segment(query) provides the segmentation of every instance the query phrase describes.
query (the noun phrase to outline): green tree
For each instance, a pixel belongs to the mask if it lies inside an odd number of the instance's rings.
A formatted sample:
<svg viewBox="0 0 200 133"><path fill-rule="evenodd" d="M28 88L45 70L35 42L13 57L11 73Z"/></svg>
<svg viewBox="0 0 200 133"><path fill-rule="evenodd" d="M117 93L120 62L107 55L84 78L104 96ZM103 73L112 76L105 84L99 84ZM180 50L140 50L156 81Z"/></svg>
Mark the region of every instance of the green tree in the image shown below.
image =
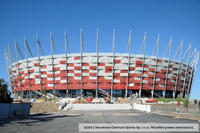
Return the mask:
<svg viewBox="0 0 200 133"><path fill-rule="evenodd" d="M177 102L181 102L182 97L181 96L179 93L177 97Z"/></svg>
<svg viewBox="0 0 200 133"><path fill-rule="evenodd" d="M188 112L189 100L187 95L186 94L183 102L184 102L184 107L186 112Z"/></svg>
<svg viewBox="0 0 200 133"><path fill-rule="evenodd" d="M177 113L179 113L179 109L180 103L182 98L180 94L177 96L177 102L176 107Z"/></svg>
<svg viewBox="0 0 200 133"><path fill-rule="evenodd" d="M9 93L7 87L8 89L8 85L5 83L4 79L0 79L0 103L11 103L12 102L12 98L9 96L12 94Z"/></svg>

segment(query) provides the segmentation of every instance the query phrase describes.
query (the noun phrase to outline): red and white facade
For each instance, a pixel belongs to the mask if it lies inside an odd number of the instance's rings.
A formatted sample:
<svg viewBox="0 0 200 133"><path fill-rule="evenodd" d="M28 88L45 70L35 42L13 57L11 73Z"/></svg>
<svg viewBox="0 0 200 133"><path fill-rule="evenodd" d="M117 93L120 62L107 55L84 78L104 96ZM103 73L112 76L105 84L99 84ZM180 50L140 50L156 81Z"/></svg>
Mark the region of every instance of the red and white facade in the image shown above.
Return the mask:
<svg viewBox="0 0 200 133"><path fill-rule="evenodd" d="M191 88L191 84L190 84L193 74L193 70L191 66L177 61L173 61L166 59L159 59L154 56L150 57L145 57L142 55L135 55L121 54L117 54L113 57L113 53L99 53L99 56L97 57L96 53L84 53L81 58L81 54L68 54L67 59L65 54L61 55L45 56L38 57L21 60L12 64L9 68L9 72L12 90L14 92L33 90L40 90L44 89L49 90L56 90L89 89L94 89L98 88L105 89L140 90L144 90L157 91L155 90L182 92L189 93Z"/></svg>
<svg viewBox="0 0 200 133"><path fill-rule="evenodd" d="M80 30L80 53L74 54L69 51L67 36L65 32L65 54L60 55L54 54L56 51L52 35L50 33L51 55L45 57L38 36L36 40L37 46L37 57L33 56L26 40L24 40L25 48L25 59L16 42L15 43L15 52L9 47L5 54L7 66L11 84L12 92L16 93L21 92L49 90L66 90L66 93L73 90L80 90L81 95L88 90L92 90L96 91L96 97L98 96L97 91L100 89L109 90L112 98L114 92L120 89L124 96L126 97L132 93L138 92L140 97L150 92L151 97L157 95L161 95L164 97L175 97L179 94L186 95L190 94L195 71L198 63L199 53L196 48L191 54L191 46L188 47L183 57L181 57L183 42L182 40L176 52L174 59L165 58L168 53L170 57L172 40L171 37L163 58L158 57L158 49L160 36L158 35L153 52L152 56L146 56L144 53L146 38L146 32L143 40L140 54L134 55L130 53L131 39L131 31L129 32L128 47L128 53L114 53L115 41L115 29L113 33L113 40L112 53L99 53L99 33L97 29L97 47L96 53L84 53L83 48L82 30ZM38 54L40 49L42 56ZM28 58L28 52L31 57L32 58ZM179 60L175 60L178 56ZM21 58L19 61L19 54ZM186 63L183 62L187 59ZM157 94L161 92L163 94Z"/></svg>

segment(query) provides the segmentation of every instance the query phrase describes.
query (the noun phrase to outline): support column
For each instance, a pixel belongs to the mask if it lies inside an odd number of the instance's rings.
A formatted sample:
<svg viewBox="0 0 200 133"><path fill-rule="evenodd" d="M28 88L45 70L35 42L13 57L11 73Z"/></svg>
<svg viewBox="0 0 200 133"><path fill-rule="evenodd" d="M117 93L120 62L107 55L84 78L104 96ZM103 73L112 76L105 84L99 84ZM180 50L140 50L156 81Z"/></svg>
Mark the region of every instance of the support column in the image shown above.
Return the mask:
<svg viewBox="0 0 200 133"><path fill-rule="evenodd" d="M142 44L140 55L144 56L143 57L142 68L141 77L141 81L139 93L139 97L141 98L141 93L143 82L143 68L144 70L143 66L144 68L145 56L144 52L145 50L146 36L146 31L144 34L144 38Z"/></svg>
<svg viewBox="0 0 200 133"><path fill-rule="evenodd" d="M81 97L83 97L83 80L82 67L83 53L83 40L82 33L82 29L80 29L80 46L81 50L80 48L81 52L80 50L81 54L81 69L80 67L81 71Z"/></svg>
<svg viewBox="0 0 200 133"><path fill-rule="evenodd" d="M51 61L52 69L52 75L53 83L53 87L54 95L53 93L54 96L54 100L55 98L56 93L55 86L55 81L54 68L54 58L52 53L51 55L51 59L52 63Z"/></svg>
<svg viewBox="0 0 200 133"><path fill-rule="evenodd" d="M178 79L180 66L180 62L179 60L178 67L176 78L175 88L174 93L176 94L178 83ZM174 96L176 95L172 95ZM176 97L172 97L174 98Z"/></svg>
<svg viewBox="0 0 200 133"><path fill-rule="evenodd" d="M186 81L187 77L186 79L188 72L188 65L190 64L187 64L186 71L184 77L184 81L182 89L182 93L181 91L182 95L182 97L185 91L185 85Z"/></svg>
<svg viewBox="0 0 200 133"><path fill-rule="evenodd" d="M163 98L165 98L165 90L163 90Z"/></svg>
<svg viewBox="0 0 200 133"><path fill-rule="evenodd" d="M54 68L54 62L53 51L54 51L56 55L56 51L53 38L52 33L50 33L50 40L51 44L50 42L51 46L51 55L52 65L51 63L52 67L52 72L53 84L54 96L54 100L55 98L56 91L55 88L55 81Z"/></svg>
<svg viewBox="0 0 200 133"><path fill-rule="evenodd" d="M19 74L19 80L18 85L20 89L20 96L24 97L22 95L21 79L21 76L19 70L19 66L18 57L17 50L19 50L17 44L16 40L15 42L15 51L16 55L17 69L17 77Z"/></svg>
<svg viewBox="0 0 200 133"><path fill-rule="evenodd" d="M131 38L131 29L129 32L128 46L127 53L128 51L128 70L127 74L128 73L127 78L127 82L125 94L126 99L128 94L129 80L130 66L130 52Z"/></svg>
<svg viewBox="0 0 200 133"><path fill-rule="evenodd" d="M183 95L185 91L184 91L186 79L187 74L188 70L188 63L187 61L186 71L184 77L184 79L183 83L184 81L183 86L181 92L182 98L185 96ZM186 52L185 53L183 58L182 61L182 63L189 52L190 54L191 45L192 44L190 44ZM189 60L189 55L188 58Z"/></svg>
<svg viewBox="0 0 200 133"><path fill-rule="evenodd" d="M30 87L30 81L29 72L28 61L27 48L27 42L25 38L24 39L25 51L26 65L27 72L28 76L28 94L30 95L30 90L31 92ZM26 98L28 98L27 96ZM30 97L30 98L31 98L32 97Z"/></svg>
<svg viewBox="0 0 200 133"><path fill-rule="evenodd" d="M192 69L189 81L188 89L187 91L189 98L190 96L190 92L191 94L190 90L191 91L192 77L194 76L194 66L192 66Z"/></svg>
<svg viewBox="0 0 200 133"><path fill-rule="evenodd" d="M196 47L193 53L192 53L188 60L188 66L189 64L189 63L192 57L196 54L197 50ZM189 86L188 87L187 94L189 98L189 94L190 90L189 91L190 85L187 85ZM192 79L190 79L189 78L189 83L190 84L190 80ZM193 69L191 73L192 76ZM190 78L192 78L191 77L190 75Z"/></svg>
<svg viewBox="0 0 200 133"><path fill-rule="evenodd" d="M165 88L164 92L166 92L167 88L167 84L168 78L169 69L170 59L168 59L168 64L167 62L168 66L167 64L167 69L165 81ZM163 98L165 98L165 94L164 93Z"/></svg>
<svg viewBox="0 0 200 133"><path fill-rule="evenodd" d="M38 56L38 61L39 62L38 65L39 65L39 73L40 73L39 77L40 77L40 91L42 91L43 90L42 77L41 77L41 74L42 72L41 72L41 65L40 62L42 61L40 60L39 50L38 50L38 45L37 45L37 51L38 51L38 53L37 53L38 55L37 56ZM45 91L47 91L45 90ZM46 88L45 88L46 89ZM43 93L43 92L42 93Z"/></svg>
<svg viewBox="0 0 200 133"><path fill-rule="evenodd" d="M112 74L112 80L111 93L111 100L113 96L114 82L114 71L115 61L114 63L115 58L115 54L114 50L115 46L115 30L114 28L113 35L113 40L112 49L113 57L113 61Z"/></svg>
<svg viewBox="0 0 200 133"><path fill-rule="evenodd" d="M156 62L154 76L153 85L153 89L151 91L151 96L153 99L155 87L155 83L156 81L155 80L157 68L157 65L158 61L157 63L158 57L159 43L160 38L160 34L158 34L157 38L153 52L152 56L154 56L156 52Z"/></svg>
<svg viewBox="0 0 200 133"><path fill-rule="evenodd" d="M180 50L179 59L178 68L176 78L175 89L174 90L173 97L174 99L176 94L178 82L179 71L181 63L181 55L182 49L183 41L181 41L180 45L177 51L174 59L176 59L176 57L178 54Z"/></svg>
<svg viewBox="0 0 200 133"><path fill-rule="evenodd" d="M12 58L10 61L11 66L10 64L11 69L11 73L14 86L14 98L16 95L16 90L14 76L15 78L13 71L13 65L12 67L13 63Z"/></svg>
<svg viewBox="0 0 200 133"><path fill-rule="evenodd" d="M176 92L174 90L173 92L173 98L175 98L175 96Z"/></svg>
<svg viewBox="0 0 200 133"><path fill-rule="evenodd" d="M14 63L10 55L9 54L9 50L10 52L13 56L15 59L16 61L16 57L14 53L8 44L8 54L10 58L10 62L11 66L10 65L12 73L12 78L14 86L14 96L16 96L16 92L18 94L16 91L15 80L14 81L15 76L13 70L13 63Z"/></svg>
<svg viewBox="0 0 200 133"><path fill-rule="evenodd" d="M165 83L165 93L167 89L167 86L168 82L167 84L168 80L169 68L170 62L171 50L172 38L171 36L169 43L168 42L168 47L166 53L168 52L168 48L169 50L169 56L167 65L167 69ZM165 97L164 94L163 96Z"/></svg>
<svg viewBox="0 0 200 133"><path fill-rule="evenodd" d="M143 55L143 59L142 68L141 77L141 81L139 93L139 97L141 97L141 93L143 84L143 79L144 67L145 59L145 55Z"/></svg>
<svg viewBox="0 0 200 133"><path fill-rule="evenodd" d="M97 38L96 42L97 40L96 45L96 52L97 56L96 54L97 59L97 63L96 72L96 98L98 98L98 72L99 58L99 32L97 28Z"/></svg>
<svg viewBox="0 0 200 133"><path fill-rule="evenodd" d="M44 53L41 46L38 35L36 35L36 43L37 43L37 56L38 56L38 61L39 61L39 73L40 73L39 77L40 77L40 92L42 89L43 88L43 84L42 84L42 77L41 77L41 65L40 62L42 61L40 60L39 47L42 54L44 56ZM45 90L45 91L47 91ZM46 88L45 88L46 89Z"/></svg>
<svg viewBox="0 0 200 133"><path fill-rule="evenodd" d="M67 53L70 53L69 49L67 36L67 32L65 32L65 57L66 63L65 61L66 67L66 94L69 95L68 81L68 54ZM67 51L68 51L69 52L67 52Z"/></svg>
<svg viewBox="0 0 200 133"><path fill-rule="evenodd" d="M154 92L153 88L151 91L151 96L153 99Z"/></svg>
<svg viewBox="0 0 200 133"><path fill-rule="evenodd" d="M158 61L158 57L156 55L156 62L154 74L153 85L153 89L151 93L152 94L151 97L153 98L155 88L156 80L157 66Z"/></svg>
<svg viewBox="0 0 200 133"><path fill-rule="evenodd" d="M189 91L191 89L192 89L193 82L196 72L197 67L199 60L199 52L198 52L193 61L192 68L192 73L190 78L189 87L188 85L188 92L190 98L191 91Z"/></svg>

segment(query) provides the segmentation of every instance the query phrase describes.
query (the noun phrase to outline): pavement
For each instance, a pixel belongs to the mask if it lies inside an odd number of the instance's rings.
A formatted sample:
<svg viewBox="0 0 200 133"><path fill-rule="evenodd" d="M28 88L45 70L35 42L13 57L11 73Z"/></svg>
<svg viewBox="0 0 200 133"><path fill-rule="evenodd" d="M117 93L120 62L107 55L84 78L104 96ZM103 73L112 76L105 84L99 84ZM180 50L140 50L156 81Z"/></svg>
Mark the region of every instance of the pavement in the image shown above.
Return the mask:
<svg viewBox="0 0 200 133"><path fill-rule="evenodd" d="M19 116L14 118L4 119L0 119L0 133L69 133L76 133L80 131L78 129L79 123L196 123L200 122L198 120L194 120L183 118L177 118L172 116L156 114L154 113L146 113L141 111L133 110L114 110L100 111L102 110L91 111L81 110L83 111L74 110L71 110L67 111L62 111L53 113L39 114L31 115L26 117L22 116Z"/></svg>
<svg viewBox="0 0 200 133"><path fill-rule="evenodd" d="M200 112L194 113L188 113L186 112L182 113L184 112L179 113L173 112L165 112L159 111L161 112L151 112L153 113L161 115L165 115L170 116L177 118L183 118L195 120L200 121Z"/></svg>

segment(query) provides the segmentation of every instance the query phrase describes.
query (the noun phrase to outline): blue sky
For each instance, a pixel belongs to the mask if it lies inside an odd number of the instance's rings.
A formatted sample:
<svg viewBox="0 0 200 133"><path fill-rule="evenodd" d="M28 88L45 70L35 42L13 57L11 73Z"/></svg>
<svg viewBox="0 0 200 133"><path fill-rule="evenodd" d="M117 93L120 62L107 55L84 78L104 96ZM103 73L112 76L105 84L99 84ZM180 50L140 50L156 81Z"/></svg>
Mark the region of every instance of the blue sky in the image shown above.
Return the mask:
<svg viewBox="0 0 200 133"><path fill-rule="evenodd" d="M184 53L191 41L193 51L197 47L199 51L200 38L199 34L200 30L200 0L64 0L16 0L0 0L0 67L1 65L0 73L0 77L9 82L4 56L4 49L7 49L9 43L13 49L14 47L14 40L16 40L23 51L24 47L23 41L25 36L26 37L35 56L36 54L36 45L35 40L36 34L38 34L42 45L46 55L50 54L49 34L52 32L56 46L57 53L64 53L64 31L66 30L68 33L70 52L74 53L80 51L80 28L83 28L84 46L85 52L95 52L96 48L96 29L99 28L100 34L100 52L111 52L112 48L112 34L114 27L116 30L116 52L126 52L129 30L132 30L131 53L139 53L144 34L144 32L147 32L147 36L145 54L151 56L157 35L160 34L160 39L159 56L162 56L167 46L170 36L173 36L172 51L173 57L181 40L184 40L183 49ZM192 90L192 98L200 99L199 70L198 68Z"/></svg>

